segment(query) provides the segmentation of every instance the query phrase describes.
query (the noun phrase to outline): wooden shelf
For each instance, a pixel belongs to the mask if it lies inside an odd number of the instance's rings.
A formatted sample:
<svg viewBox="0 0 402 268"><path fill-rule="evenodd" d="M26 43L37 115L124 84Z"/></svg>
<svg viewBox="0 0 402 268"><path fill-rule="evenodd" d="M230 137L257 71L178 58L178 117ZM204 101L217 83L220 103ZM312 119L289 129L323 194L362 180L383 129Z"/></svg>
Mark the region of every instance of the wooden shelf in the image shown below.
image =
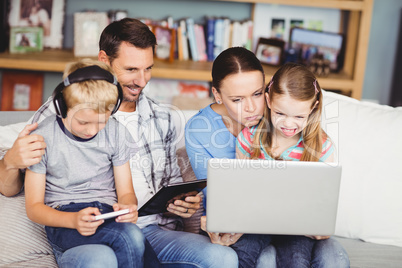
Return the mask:
<svg viewBox="0 0 402 268"><path fill-rule="evenodd" d="M253 3L262 3L313 7L338 9L349 12L346 34L346 46L345 61L343 69L340 73L332 73L327 77L319 77L318 80L324 89L333 90L339 90L357 99L361 98L369 39L373 0L306 0L302 1L298 0L214 0L219 1ZM46 50L40 53L22 54L18 54L0 53L0 69L15 69L35 71L56 72L63 72L65 67L66 63L79 60L79 58L74 57L72 50ZM212 62L176 61L171 63L155 59L155 64L152 73L152 77L169 79L186 80L211 81L211 76ZM272 76L277 69L274 67L264 66L267 80Z"/></svg>

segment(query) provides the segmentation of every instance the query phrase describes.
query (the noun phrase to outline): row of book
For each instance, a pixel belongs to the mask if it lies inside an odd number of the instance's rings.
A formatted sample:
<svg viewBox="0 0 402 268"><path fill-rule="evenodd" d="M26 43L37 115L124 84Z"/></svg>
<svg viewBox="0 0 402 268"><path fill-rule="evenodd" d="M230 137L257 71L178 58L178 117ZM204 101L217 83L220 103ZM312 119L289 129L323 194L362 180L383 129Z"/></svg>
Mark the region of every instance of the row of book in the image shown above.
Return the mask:
<svg viewBox="0 0 402 268"><path fill-rule="evenodd" d="M154 21L146 20L144 22L150 25L157 25L175 30L175 40L172 40L172 44L175 48L173 58L180 60L207 61L212 61L224 50L230 47L239 46L252 50L253 21L249 20L238 21L227 18L215 17L205 17L204 23L196 23L193 18L186 18L175 21L169 16L166 20Z"/></svg>

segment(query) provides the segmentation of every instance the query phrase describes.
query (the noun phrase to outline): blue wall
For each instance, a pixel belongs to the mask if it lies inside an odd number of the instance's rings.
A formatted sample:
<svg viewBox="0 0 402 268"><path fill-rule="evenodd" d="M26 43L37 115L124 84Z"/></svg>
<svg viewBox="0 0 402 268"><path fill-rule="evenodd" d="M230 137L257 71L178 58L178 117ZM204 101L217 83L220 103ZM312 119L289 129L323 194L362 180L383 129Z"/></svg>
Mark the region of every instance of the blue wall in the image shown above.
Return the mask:
<svg viewBox="0 0 402 268"><path fill-rule="evenodd" d="M375 0L374 3L371 27L368 52L362 98L376 100L382 104L388 104L390 96L392 83L393 73L397 48L397 43L401 11L402 7L402 0Z"/></svg>

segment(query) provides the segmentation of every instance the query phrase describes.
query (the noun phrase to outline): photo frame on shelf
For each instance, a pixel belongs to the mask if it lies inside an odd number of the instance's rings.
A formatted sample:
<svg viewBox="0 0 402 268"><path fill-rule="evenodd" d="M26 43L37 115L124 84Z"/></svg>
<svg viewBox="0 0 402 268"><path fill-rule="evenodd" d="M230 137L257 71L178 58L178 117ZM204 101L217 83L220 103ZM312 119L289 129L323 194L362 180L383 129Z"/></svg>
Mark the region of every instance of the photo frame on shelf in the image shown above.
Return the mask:
<svg viewBox="0 0 402 268"><path fill-rule="evenodd" d="M10 27L43 27L43 43L45 48L62 48L63 38L63 31L62 33L64 18L65 0L37 0L33 1L23 0L13 0L10 7L9 20L8 20Z"/></svg>
<svg viewBox="0 0 402 268"><path fill-rule="evenodd" d="M74 57L97 57L99 50L99 39L101 34L103 30L109 23L108 14L105 12L79 12L74 14Z"/></svg>
<svg viewBox="0 0 402 268"><path fill-rule="evenodd" d="M39 52L43 50L43 28L39 27L12 27L10 31L10 40L9 49L10 53L22 53L35 52Z"/></svg>
<svg viewBox="0 0 402 268"><path fill-rule="evenodd" d="M44 78L42 73L4 71L2 80L1 101L1 111L36 111L40 107L42 103L43 89L43 82Z"/></svg>
<svg viewBox="0 0 402 268"><path fill-rule="evenodd" d="M270 65L274 66L278 66L281 65L283 59L285 42L282 40L270 38L259 38L255 53L257 58L259 59L261 63Z"/></svg>
<svg viewBox="0 0 402 268"><path fill-rule="evenodd" d="M152 29L155 35L157 41L157 45L155 51L155 56L157 59L168 60L169 62L173 62L174 58L176 39L176 33L175 29L159 26L152 26Z"/></svg>
<svg viewBox="0 0 402 268"><path fill-rule="evenodd" d="M294 49L300 55L299 62L306 65L310 65L313 58L320 58L326 61L329 61L329 65L330 71L335 72L339 71L343 67L345 48L344 39L344 35L339 33L327 32L311 30L300 28L293 28L290 33L289 42L289 48Z"/></svg>

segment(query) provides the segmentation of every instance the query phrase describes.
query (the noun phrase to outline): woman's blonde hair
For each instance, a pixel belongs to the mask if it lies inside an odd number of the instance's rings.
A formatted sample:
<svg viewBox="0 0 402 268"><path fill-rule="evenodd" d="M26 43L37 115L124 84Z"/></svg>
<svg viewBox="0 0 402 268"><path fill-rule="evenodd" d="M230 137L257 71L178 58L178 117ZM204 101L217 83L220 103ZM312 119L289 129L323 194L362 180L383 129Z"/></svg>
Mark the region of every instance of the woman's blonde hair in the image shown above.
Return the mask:
<svg viewBox="0 0 402 268"><path fill-rule="evenodd" d="M82 103L88 108L90 108L97 112L102 114L113 110L118 100L118 91L117 86L105 80L88 80L80 82L73 83L63 89L63 96L68 110ZM89 59L83 59L81 60L67 65L63 75L63 79L76 70L84 67L96 65L108 71L114 75L113 69L108 65L102 62Z"/></svg>
<svg viewBox="0 0 402 268"><path fill-rule="evenodd" d="M303 129L302 134L304 149L300 161L319 161L321 155L323 138L326 138L326 133L321 129L320 118L322 110L322 94L320 86L312 72L302 65L293 63L287 63L280 68L274 75L266 88L271 102L279 95L288 95L295 100L306 101L311 100L311 112L308 117L306 127ZM251 158L258 158L261 153L261 145L271 157L277 159L272 153L273 135L274 128L271 119L271 110L266 106L263 118L258 126L253 140Z"/></svg>

